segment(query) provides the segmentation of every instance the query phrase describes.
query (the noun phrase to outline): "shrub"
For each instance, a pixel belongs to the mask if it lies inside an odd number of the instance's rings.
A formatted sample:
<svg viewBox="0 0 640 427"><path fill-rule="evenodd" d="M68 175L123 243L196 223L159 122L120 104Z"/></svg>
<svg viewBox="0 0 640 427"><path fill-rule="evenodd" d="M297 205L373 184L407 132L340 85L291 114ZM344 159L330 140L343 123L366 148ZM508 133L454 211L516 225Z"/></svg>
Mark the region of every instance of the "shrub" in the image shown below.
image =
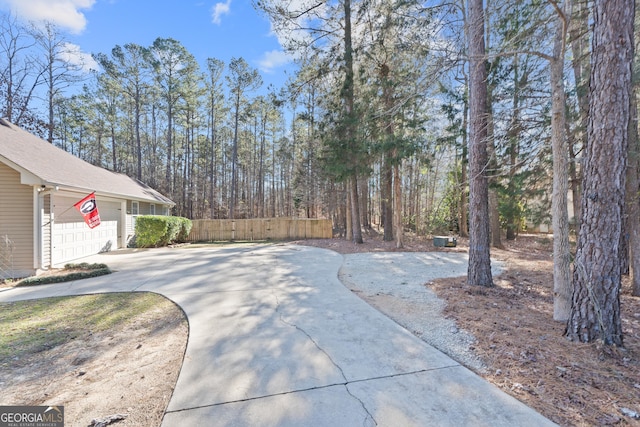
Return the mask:
<svg viewBox="0 0 640 427"><path fill-rule="evenodd" d="M173 243L186 241L192 226L191 220L182 217L146 215L137 217L135 229L135 237L136 247L154 247L165 246Z"/></svg>
<svg viewBox="0 0 640 427"><path fill-rule="evenodd" d="M162 245L164 239L167 234L168 228L168 224L167 217L159 216L138 216L136 219L135 229L136 241L136 246L140 248L149 247L156 247Z"/></svg>
<svg viewBox="0 0 640 427"><path fill-rule="evenodd" d="M16 286L27 286L48 284L79 280L109 274L112 272L106 264L98 263L91 264L85 263L81 263L79 264L66 264L60 274L47 276L36 276L27 278L18 282ZM67 273L64 271L70 271Z"/></svg>
<svg viewBox="0 0 640 427"><path fill-rule="evenodd" d="M166 217L167 225L166 234L162 237L161 246L165 246L172 243L176 241L177 238L180 231L180 222L178 217L172 217Z"/></svg>
<svg viewBox="0 0 640 427"><path fill-rule="evenodd" d="M180 217L179 216L180 228L178 235L176 239L176 242L182 243L186 242L191 230L193 225L192 221L186 218Z"/></svg>

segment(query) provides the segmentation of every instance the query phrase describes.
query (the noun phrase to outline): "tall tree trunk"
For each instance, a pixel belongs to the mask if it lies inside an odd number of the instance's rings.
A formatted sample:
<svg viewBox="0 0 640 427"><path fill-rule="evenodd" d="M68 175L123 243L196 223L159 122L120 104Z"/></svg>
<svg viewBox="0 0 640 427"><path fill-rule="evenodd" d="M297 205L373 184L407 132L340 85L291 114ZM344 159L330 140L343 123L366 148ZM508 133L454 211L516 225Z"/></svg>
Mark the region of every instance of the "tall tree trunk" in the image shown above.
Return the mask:
<svg viewBox="0 0 640 427"><path fill-rule="evenodd" d="M620 251L623 235L622 227L625 197L625 172L628 147L632 67L634 48L633 28L636 2L625 0L594 0L594 15L588 134L588 141L584 162L582 216L574 269L572 307L566 333L569 338L576 341L589 342L600 340L606 345L623 346L623 334L620 315L620 304L621 274Z"/></svg>
<svg viewBox="0 0 640 427"><path fill-rule="evenodd" d="M55 125L54 118L54 112L55 88L54 77L53 73L55 61L56 61L55 54L51 47L49 43L47 71L48 77L47 76L48 90L47 94L48 102L48 110L47 137L47 141L52 144L53 143L54 129Z"/></svg>
<svg viewBox="0 0 640 427"><path fill-rule="evenodd" d="M165 190L168 194L172 194L174 187L172 183L173 141L173 130L172 132L173 124L173 112L172 103L171 99L168 99L167 122L167 151L166 155L167 157L167 161L165 171Z"/></svg>
<svg viewBox="0 0 640 427"><path fill-rule="evenodd" d="M357 174L353 173L355 174L350 179L350 190L349 192L351 211L352 242L359 244L363 243L362 231L361 229L360 216L358 187L358 183Z"/></svg>
<svg viewBox="0 0 640 427"><path fill-rule="evenodd" d="M421 168L420 161L417 161L415 185L411 186L416 188L412 197L412 208L414 213L415 221L415 230L416 236L420 236L423 229L424 219L422 218L421 199L421 192L420 190L422 181L420 171Z"/></svg>
<svg viewBox="0 0 640 427"><path fill-rule="evenodd" d="M215 195L217 180L217 167L216 144L217 124L215 112L215 104L213 98L211 102L210 119L211 131L210 175L209 179L211 184L209 197L210 199L210 216L212 220L217 217L215 211Z"/></svg>
<svg viewBox="0 0 640 427"><path fill-rule="evenodd" d="M568 131L568 122L565 131L565 135L567 135L567 139L569 156L569 181L572 197L573 219L575 225L576 233L579 229L582 193L581 192L581 181L582 183L581 172L577 166L578 159L575 149L577 142L573 135L573 133Z"/></svg>
<svg viewBox="0 0 640 427"><path fill-rule="evenodd" d="M468 237L468 190L468 148L467 133L466 130L463 134L461 164L460 203L460 214L459 235L462 237ZM468 115L469 111L467 98L465 97L463 112L463 129L467 130L468 122Z"/></svg>
<svg viewBox="0 0 640 427"><path fill-rule="evenodd" d="M345 239L348 240L352 239L353 234L352 229L352 221L350 189L348 184L345 189L345 194L346 194L344 206L345 206Z"/></svg>
<svg viewBox="0 0 640 427"><path fill-rule="evenodd" d="M382 195L382 201L381 208L383 216L384 235L383 236L384 241L393 241L393 171L391 157L391 153L387 152L384 156L382 168L382 181L381 185Z"/></svg>
<svg viewBox="0 0 640 427"><path fill-rule="evenodd" d="M499 199L498 194L496 189L490 188L488 195L490 227L490 236L491 246L499 249L503 249L505 245L502 245L501 234L502 229L501 227L499 209Z"/></svg>
<svg viewBox="0 0 640 427"><path fill-rule="evenodd" d="M488 174L487 178L490 228L490 238L491 246L501 249L504 248L501 241L501 227L499 207L499 198L496 188L491 188L490 184L495 183L497 178L494 176L497 172L498 168L495 146L493 116L491 110L491 102L488 100L487 109L487 115L488 119L487 128L486 148L487 154L487 163L488 167L485 167L491 172L483 172Z"/></svg>
<svg viewBox="0 0 640 427"><path fill-rule="evenodd" d="M119 171L118 166L117 145L117 141L115 127L113 124L110 127L110 135L112 150L112 157L113 171L117 172Z"/></svg>
<svg viewBox="0 0 640 427"><path fill-rule="evenodd" d="M550 75L552 106L551 116L553 165L552 222L553 231L554 285L554 320L566 322L570 315L572 288L571 281L569 235L569 223L567 205L568 181L568 150L565 131L566 125L565 114L566 102L563 81L563 75L566 33L567 24L566 15L557 17L553 54L550 65Z"/></svg>
<svg viewBox="0 0 640 427"><path fill-rule="evenodd" d="M274 218L276 217L276 204L277 200L276 179L276 162L272 160L271 175L272 175L271 182L271 198L270 203L271 217ZM272 146L272 151L271 155L274 160L276 157L276 145L275 142ZM275 141L275 134L274 139Z"/></svg>
<svg viewBox="0 0 640 427"><path fill-rule="evenodd" d="M575 146L587 147L587 126L589 114L589 73L590 53L588 44L590 23L589 22L589 7L587 2L578 0L565 0L570 2L570 7L564 7L571 10L571 16L569 20L569 35L572 54L572 67L577 89L576 94L580 119L580 124L568 139L570 160L569 165L570 183L573 199L573 213L577 231L580 225L581 211L581 184L582 180L581 170L576 167L578 153Z"/></svg>
<svg viewBox="0 0 640 427"><path fill-rule="evenodd" d="M393 199L395 203L394 210L394 229L396 248L403 248L403 234L402 211L402 190L400 173L399 168L399 162L396 158L394 162L393 172L394 176L394 197ZM397 150L394 150L394 157L397 157Z"/></svg>
<svg viewBox="0 0 640 427"><path fill-rule="evenodd" d="M503 248L501 241L501 228L499 208L499 198L496 188L491 186L497 182L498 164L495 146L495 124L493 114L493 86L485 82L486 94L486 127L487 131L485 144L488 157L486 169L488 169L487 175L488 183L489 222L491 246L501 249ZM491 31L487 31L486 36L486 42L483 34L483 41L487 44L483 46L483 56L487 46L490 46L490 41ZM484 19L484 9L483 12L483 23L488 24ZM484 61L486 68L486 58Z"/></svg>
<svg viewBox="0 0 640 427"><path fill-rule="evenodd" d="M265 192L264 188L265 174L265 164L266 141L266 130L267 114L265 113L262 118L262 126L260 143L259 164L258 191L258 217L263 218L265 217L265 198L264 194Z"/></svg>
<svg viewBox="0 0 640 427"><path fill-rule="evenodd" d="M135 103L135 129L136 151L136 176L139 181L142 181L142 145L140 131L141 102L139 88L136 84L134 101Z"/></svg>
<svg viewBox="0 0 640 427"><path fill-rule="evenodd" d="M371 229L371 223L370 218L367 207L370 203L369 202L369 195L368 180L364 178L359 178L358 182L359 186L359 195L361 220L361 224L364 229Z"/></svg>
<svg viewBox="0 0 640 427"><path fill-rule="evenodd" d="M237 196L237 171L238 149L238 133L239 119L240 97L240 89L237 88L235 103L234 128L234 132L232 152L231 189L229 204L229 219L235 219L235 212Z"/></svg>
<svg viewBox="0 0 640 427"><path fill-rule="evenodd" d="M309 103L310 115L309 113L310 120L308 126L307 138L308 140L306 169L307 171L307 183L306 187L307 197L307 218L317 218L317 209L316 184L312 166L315 156L314 152L315 118L315 88L312 87L311 90Z"/></svg>
<svg viewBox="0 0 640 427"><path fill-rule="evenodd" d="M500 249L504 248L501 242L501 228L499 208L499 200L497 190L489 185L496 182L496 177L498 166L495 144L494 121L492 107L492 88L487 86L486 110L486 140L485 144L487 155L487 163L488 167L484 167L490 171L485 173L488 175L488 196L489 210L490 232L490 240L492 246Z"/></svg>
<svg viewBox="0 0 640 427"><path fill-rule="evenodd" d="M389 241L393 240L394 217L393 199L393 163L397 161L394 154L390 148L384 153L383 166L383 181L382 186L383 194L384 236L384 241ZM393 88L389 79L389 68L387 64L380 65L380 74L383 90L383 100L386 110L390 115L393 108ZM393 117L389 116L388 120L384 120L384 131L383 133L387 140L387 144L390 144L394 137Z"/></svg>
<svg viewBox="0 0 640 427"><path fill-rule="evenodd" d="M488 122L487 99L487 73L485 62L484 19L483 0L468 0L468 17L469 21L468 48L470 63L469 95L470 113L469 160L469 180L470 186L469 207L470 211L469 220L469 262L467 282L471 285L488 286L493 286L490 257L489 208L488 201L488 182L486 174L487 158L487 126Z"/></svg>
<svg viewBox="0 0 640 427"><path fill-rule="evenodd" d="M355 140L356 136L355 127L354 96L354 82L353 59L352 37L351 30L351 0L344 0L343 6L345 23L344 30L344 40L345 80L343 88L343 95L345 103L346 136L347 142L351 148L350 157L351 155L351 169L349 195L351 203L352 239L354 243L362 244L363 240L360 219L358 189L358 175L357 171L359 162L357 144Z"/></svg>
<svg viewBox="0 0 640 427"><path fill-rule="evenodd" d="M511 114L511 122L507 131L509 162L509 179L507 185L507 196L509 200L506 201L507 208L505 213L506 235L506 240L515 240L520 228L521 218L518 207L520 199L516 196L519 186L516 180L516 176L519 169L518 161L520 148L521 121L520 116L521 111L520 106L521 93L520 88L521 85L526 85L526 75L521 78L520 73L520 56L517 54L513 56L513 94L512 98L513 106L513 110Z"/></svg>
<svg viewBox="0 0 640 427"><path fill-rule="evenodd" d="M632 98L631 111L629 129L629 154L627 171L626 194L626 214L629 239L628 243L630 271L632 290L632 295L636 296L640 296L640 200L639 196L640 184L640 139L638 136L638 129L637 89L635 89Z"/></svg>

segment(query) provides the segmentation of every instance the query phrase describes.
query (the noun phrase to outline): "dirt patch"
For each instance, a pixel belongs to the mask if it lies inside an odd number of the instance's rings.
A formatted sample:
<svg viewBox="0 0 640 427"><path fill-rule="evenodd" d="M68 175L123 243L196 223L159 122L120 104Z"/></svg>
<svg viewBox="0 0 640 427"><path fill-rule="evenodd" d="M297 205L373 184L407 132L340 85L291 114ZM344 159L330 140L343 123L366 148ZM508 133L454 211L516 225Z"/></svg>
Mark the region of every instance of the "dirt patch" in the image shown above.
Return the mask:
<svg viewBox="0 0 640 427"><path fill-rule="evenodd" d="M505 250L492 249L492 257L505 263L505 272L494 279L496 286L490 289L473 287L466 284L466 278L440 279L425 284L447 303L443 315L454 320L459 328L473 335L476 340L472 349L487 368L480 373L484 378L560 425L567 426L640 425L640 419L633 418L640 412L640 298L631 296L627 277L624 282L621 300L625 348L606 348L600 345L573 343L563 337L565 324L552 321L553 310L552 241L547 235L526 235L505 243ZM340 240L315 240L298 243L330 249L342 253L397 251L393 242L383 242L374 234L368 236L363 246ZM402 251L453 251L468 252L468 241L459 238L457 248L435 248L430 240L408 238ZM377 300L374 306L394 319L411 316L411 311L393 302L385 304L385 300Z"/></svg>
<svg viewBox="0 0 640 427"><path fill-rule="evenodd" d="M39 344L39 351L25 351L22 357L12 357L2 360L0 374L0 405L63 405L65 412L65 425L71 427L89 426L94 419L101 419L115 414L124 415L124 420L116 422L120 426L159 426L172 394L181 367L188 336L188 327L183 311L163 297L157 307L121 322L105 330L96 332L89 329L61 331L69 335L64 343L47 348L47 343ZM72 316L83 316L81 312L68 312ZM48 327L35 327L38 332ZM106 318L109 312L100 316Z"/></svg>

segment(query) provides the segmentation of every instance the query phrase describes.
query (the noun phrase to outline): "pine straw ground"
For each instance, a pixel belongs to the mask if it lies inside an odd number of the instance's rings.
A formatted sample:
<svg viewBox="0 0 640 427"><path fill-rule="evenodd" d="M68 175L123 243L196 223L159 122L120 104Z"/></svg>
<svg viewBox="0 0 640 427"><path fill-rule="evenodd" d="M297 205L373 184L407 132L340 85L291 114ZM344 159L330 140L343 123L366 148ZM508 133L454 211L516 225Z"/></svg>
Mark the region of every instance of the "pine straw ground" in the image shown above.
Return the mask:
<svg viewBox="0 0 640 427"><path fill-rule="evenodd" d="M571 342L563 337L565 324L553 321L552 241L545 235L521 235L514 241L504 241L505 250L492 249L492 258L505 262L505 272L494 278L495 288L472 287L466 284L466 278L443 279L425 284L447 302L444 314L454 319L459 327L473 334L477 341L473 349L485 362L487 369L481 376L562 426L601 426L605 425L640 426L640 419L636 418L640 412L640 298L631 296L628 278L624 279L621 303L624 338L624 348L604 347L598 343L586 344ZM378 251L395 251L393 243L382 242L378 236L370 235L362 246L341 240L316 240L299 243L328 248L343 253ZM459 240L458 247L449 249L435 248L430 241L407 238L404 251L433 251L438 250L466 252L468 242Z"/></svg>

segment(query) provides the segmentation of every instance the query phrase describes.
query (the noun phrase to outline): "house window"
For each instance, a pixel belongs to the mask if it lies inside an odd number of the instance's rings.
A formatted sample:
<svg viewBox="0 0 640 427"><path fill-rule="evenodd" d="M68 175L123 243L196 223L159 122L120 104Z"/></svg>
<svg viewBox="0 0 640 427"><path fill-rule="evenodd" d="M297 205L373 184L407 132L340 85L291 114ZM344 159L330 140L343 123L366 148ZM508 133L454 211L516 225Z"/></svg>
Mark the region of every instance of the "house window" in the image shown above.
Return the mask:
<svg viewBox="0 0 640 427"><path fill-rule="evenodd" d="M131 214L134 215L139 215L139 204L137 201L133 201L132 204Z"/></svg>
<svg viewBox="0 0 640 427"><path fill-rule="evenodd" d="M150 204L150 206L149 211L150 215L155 215L156 213L156 208L155 210L156 206L154 204Z"/></svg>

